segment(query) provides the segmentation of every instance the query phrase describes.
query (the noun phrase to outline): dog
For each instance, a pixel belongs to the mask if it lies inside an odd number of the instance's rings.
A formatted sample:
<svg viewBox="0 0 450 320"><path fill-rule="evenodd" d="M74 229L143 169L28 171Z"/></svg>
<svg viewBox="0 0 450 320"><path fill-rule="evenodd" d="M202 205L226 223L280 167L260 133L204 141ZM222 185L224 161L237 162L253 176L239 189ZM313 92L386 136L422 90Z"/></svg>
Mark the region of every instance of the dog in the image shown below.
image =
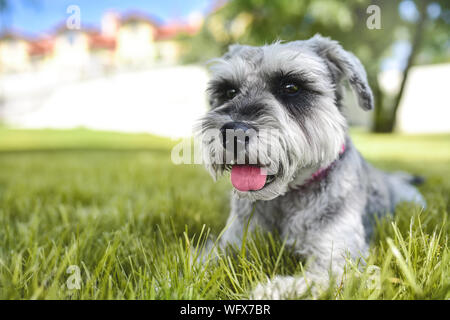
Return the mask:
<svg viewBox="0 0 450 320"><path fill-rule="evenodd" d="M347 257L356 259L367 254L376 219L394 211L397 204L404 201L413 202L426 206L423 197L413 185L417 178L407 173L385 173L369 165L358 152L350 139L343 111L342 98L346 79L356 95L360 107L367 111L374 108L374 100L364 67L356 56L342 48L339 43L318 34L309 39L290 42L277 42L259 47L244 45L231 45L225 55L212 61L210 82L207 90L211 108L200 120L196 131L201 140L204 165L215 179L230 170L233 187L228 225L218 245L225 247L230 244L240 245L247 224L250 231L258 228L270 232L276 231L297 254L308 261L308 267L302 276L279 276L258 285L250 296L255 299L281 299L295 297L310 292L316 295L329 283L330 276L342 277Z"/></svg>

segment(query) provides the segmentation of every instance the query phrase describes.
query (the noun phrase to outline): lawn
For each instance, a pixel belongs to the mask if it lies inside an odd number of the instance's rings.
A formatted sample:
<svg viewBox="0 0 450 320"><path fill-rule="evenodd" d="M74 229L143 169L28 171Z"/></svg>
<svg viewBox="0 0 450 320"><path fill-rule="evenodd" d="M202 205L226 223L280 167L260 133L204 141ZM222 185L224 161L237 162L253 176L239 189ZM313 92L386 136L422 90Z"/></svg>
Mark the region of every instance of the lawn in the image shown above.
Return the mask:
<svg viewBox="0 0 450 320"><path fill-rule="evenodd" d="M40 130L14 130L0 127L0 299L245 299L256 283L276 274L301 274L301 266L277 236L257 234L248 239L245 250L237 250L235 254L199 263L195 258L208 233L218 236L225 224L229 209L228 198L230 184L227 178L214 183L201 166L171 164L170 151L175 142L149 135L96 132L82 129L66 131ZM405 170L425 176L428 180L420 188L429 204L426 211L406 204L397 209L395 218L381 221L365 266L349 265L346 276L339 286L323 293L323 299L450 299L450 262L448 213L450 205L450 135L423 135L417 136L375 135L354 131L352 135L357 146L370 162L387 170Z"/></svg>

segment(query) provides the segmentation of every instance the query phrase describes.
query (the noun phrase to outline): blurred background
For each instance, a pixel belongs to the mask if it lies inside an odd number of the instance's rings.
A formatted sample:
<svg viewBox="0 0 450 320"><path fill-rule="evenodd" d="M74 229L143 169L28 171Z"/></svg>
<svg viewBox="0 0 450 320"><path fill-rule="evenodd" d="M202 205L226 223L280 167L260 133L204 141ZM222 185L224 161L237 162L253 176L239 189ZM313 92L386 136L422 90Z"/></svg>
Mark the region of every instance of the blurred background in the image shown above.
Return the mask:
<svg viewBox="0 0 450 320"><path fill-rule="evenodd" d="M280 39L288 41L308 38L317 33L339 40L344 48L355 53L365 65L376 102L375 111L366 113L355 107L355 97L350 93L346 95L349 107L346 111L352 125L376 132L429 133L450 133L450 14L449 1L406 0L402 1L330 0L303 1L285 0L192 0L143 1L89 0L0 0L0 124L7 128L58 129L85 128L99 130L148 133L174 138L190 136L193 123L208 108L204 90L208 79L207 60L223 54L232 42L261 45Z"/></svg>

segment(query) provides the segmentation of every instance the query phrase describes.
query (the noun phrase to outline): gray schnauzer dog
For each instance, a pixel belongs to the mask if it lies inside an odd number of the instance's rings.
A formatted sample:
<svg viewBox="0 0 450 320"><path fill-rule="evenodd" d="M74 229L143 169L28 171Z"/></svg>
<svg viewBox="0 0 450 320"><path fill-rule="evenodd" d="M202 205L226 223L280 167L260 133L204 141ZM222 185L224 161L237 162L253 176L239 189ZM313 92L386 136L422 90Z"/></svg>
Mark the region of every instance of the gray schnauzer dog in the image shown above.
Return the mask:
<svg viewBox="0 0 450 320"><path fill-rule="evenodd" d="M303 276L279 276L255 287L252 297L258 299L281 299L301 295L310 290L313 294L329 284L330 274L338 278L343 274L346 257L357 259L367 253L375 218L394 211L397 204L403 201L413 201L425 206L423 198L414 186L417 177L404 173L385 173L370 166L357 151L348 135L346 121L342 111L343 80L347 80L358 98L359 106L365 110L373 109L373 97L362 63L351 53L346 51L335 41L317 35L308 40L283 43L278 42L260 47L233 44L222 58L215 59L208 91L212 109L200 120L197 132L202 139L203 159L207 168L214 178L230 170L233 187L230 215L227 228L220 240L220 246L231 244L239 245L248 222L250 230L257 228L271 232L276 231L299 256L310 261ZM220 133L216 136L206 133L212 130ZM244 138L235 135L238 131L245 134ZM262 151L258 144L266 144Z"/></svg>

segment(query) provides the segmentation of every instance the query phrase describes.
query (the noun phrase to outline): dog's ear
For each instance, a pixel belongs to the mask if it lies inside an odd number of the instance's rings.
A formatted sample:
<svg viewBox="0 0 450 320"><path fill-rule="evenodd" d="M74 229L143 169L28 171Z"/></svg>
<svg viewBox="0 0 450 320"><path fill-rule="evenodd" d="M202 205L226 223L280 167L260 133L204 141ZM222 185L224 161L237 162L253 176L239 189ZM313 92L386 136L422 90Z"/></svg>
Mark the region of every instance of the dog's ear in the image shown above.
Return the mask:
<svg viewBox="0 0 450 320"><path fill-rule="evenodd" d="M237 55L241 55L245 58L251 58L252 54L254 54L253 49L254 51L255 47L247 45L235 44L233 44L228 47L228 51L224 54L223 59L227 60Z"/></svg>
<svg viewBox="0 0 450 320"><path fill-rule="evenodd" d="M374 106L374 102L373 95L367 80L367 76L364 68L359 59L353 54L343 49L339 43L328 38L323 37L317 34L307 41L315 52L329 63L332 69L332 72L335 72L339 81L343 76L347 78L351 86L357 95L360 106L366 110L371 110Z"/></svg>

